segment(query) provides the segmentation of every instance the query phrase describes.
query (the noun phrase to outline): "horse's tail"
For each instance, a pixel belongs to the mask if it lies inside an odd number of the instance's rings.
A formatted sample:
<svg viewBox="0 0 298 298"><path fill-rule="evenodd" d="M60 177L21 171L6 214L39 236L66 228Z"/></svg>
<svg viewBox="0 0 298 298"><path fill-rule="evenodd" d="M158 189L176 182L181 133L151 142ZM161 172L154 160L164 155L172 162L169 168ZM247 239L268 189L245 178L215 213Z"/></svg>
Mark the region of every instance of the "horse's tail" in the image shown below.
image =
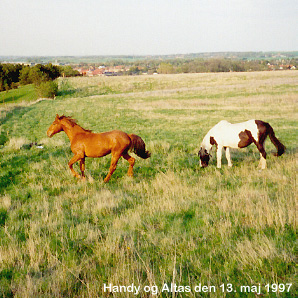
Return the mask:
<svg viewBox="0 0 298 298"><path fill-rule="evenodd" d="M286 147L276 138L273 128L267 123L268 124L267 129L268 127L268 134L270 138L271 141L277 149L277 153L274 153L275 156L281 156L285 151Z"/></svg>
<svg viewBox="0 0 298 298"><path fill-rule="evenodd" d="M142 139L142 138L134 134L128 134L131 140L131 145L130 149L138 156L144 159L146 159L150 157L151 155L151 153L145 149L145 143Z"/></svg>

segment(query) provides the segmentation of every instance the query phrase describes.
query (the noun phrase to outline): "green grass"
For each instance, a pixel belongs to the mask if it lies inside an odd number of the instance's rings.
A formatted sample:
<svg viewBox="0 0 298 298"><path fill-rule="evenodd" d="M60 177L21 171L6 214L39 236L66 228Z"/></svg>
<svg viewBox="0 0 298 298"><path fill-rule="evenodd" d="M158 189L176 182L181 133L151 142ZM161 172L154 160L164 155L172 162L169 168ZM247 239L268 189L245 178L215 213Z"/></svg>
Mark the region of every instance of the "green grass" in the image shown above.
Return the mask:
<svg viewBox="0 0 298 298"><path fill-rule="evenodd" d="M34 101L38 98L37 97L35 89L33 85L25 85L27 86L22 86L16 89L14 89L7 91L0 92L0 107L2 103L3 104L13 103L28 102Z"/></svg>
<svg viewBox="0 0 298 298"><path fill-rule="evenodd" d="M84 78L70 79L55 100L38 102L30 105L6 105L0 108L0 297L135 297L129 293L108 293L103 290L103 284L147 286L157 285L160 292L152 297L255 297L255 293L240 293L240 286L261 286L262 297L297 297L296 269L297 255L297 222L295 189L296 181L297 139L297 72L268 73L175 75L120 78ZM46 138L46 131L57 113L74 116L82 127L98 132L119 129L142 136L152 156L146 160L136 158L133 179L127 177L128 162L121 159L109 183L102 183L109 167L110 156L97 159L86 159L86 182L76 180L70 173L67 164L72 156L68 139L63 132L50 139ZM233 167L229 169L224 156L222 169L217 169L215 157L208 168L200 169L197 153L203 137L211 127L224 118L233 122L254 118L268 121L273 127L277 136L287 147L286 153L278 159L269 153L275 150L269 139L266 143L268 157L266 170L258 171L259 152L252 146L232 153ZM181 286L190 286L193 291L175 294L161 291L163 284L173 282ZM289 292L267 292L265 285L294 283ZM93 91L84 95L80 92L103 81L110 92ZM216 286L216 293L194 293L194 287L200 285ZM221 284L232 284L236 292L222 292ZM43 143L44 149L24 146L32 142ZM150 297L143 289L137 297Z"/></svg>

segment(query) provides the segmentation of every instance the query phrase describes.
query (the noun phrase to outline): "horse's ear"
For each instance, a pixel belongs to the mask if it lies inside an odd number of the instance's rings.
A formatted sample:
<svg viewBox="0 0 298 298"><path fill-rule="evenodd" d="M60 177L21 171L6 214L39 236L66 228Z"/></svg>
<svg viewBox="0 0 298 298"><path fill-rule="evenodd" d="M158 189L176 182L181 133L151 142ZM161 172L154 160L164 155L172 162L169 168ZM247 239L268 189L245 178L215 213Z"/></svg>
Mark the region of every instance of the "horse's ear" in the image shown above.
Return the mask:
<svg viewBox="0 0 298 298"><path fill-rule="evenodd" d="M59 115L57 113L56 115L56 119L59 119Z"/></svg>

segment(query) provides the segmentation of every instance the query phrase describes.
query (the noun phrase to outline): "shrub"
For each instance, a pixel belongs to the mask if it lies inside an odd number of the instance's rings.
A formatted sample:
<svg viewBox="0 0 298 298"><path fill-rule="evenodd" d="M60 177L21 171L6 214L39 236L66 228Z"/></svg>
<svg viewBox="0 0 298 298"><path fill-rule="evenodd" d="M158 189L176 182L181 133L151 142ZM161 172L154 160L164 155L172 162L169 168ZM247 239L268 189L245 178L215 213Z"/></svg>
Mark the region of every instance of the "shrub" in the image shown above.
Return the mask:
<svg viewBox="0 0 298 298"><path fill-rule="evenodd" d="M52 81L44 81L46 82L41 82L37 87L36 85L36 89L38 97L47 98L54 98L58 91L58 85L56 82Z"/></svg>

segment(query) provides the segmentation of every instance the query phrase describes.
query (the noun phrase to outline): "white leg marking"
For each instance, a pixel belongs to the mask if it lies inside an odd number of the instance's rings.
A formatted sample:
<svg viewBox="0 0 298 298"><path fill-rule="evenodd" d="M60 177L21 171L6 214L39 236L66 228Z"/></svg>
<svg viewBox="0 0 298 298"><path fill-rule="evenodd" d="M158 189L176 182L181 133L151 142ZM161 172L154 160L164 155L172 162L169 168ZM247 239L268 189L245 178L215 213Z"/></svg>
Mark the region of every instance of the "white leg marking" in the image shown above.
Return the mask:
<svg viewBox="0 0 298 298"><path fill-rule="evenodd" d="M260 156L260 161L258 167L262 169L265 169L266 167L266 160L262 155L261 153Z"/></svg>
<svg viewBox="0 0 298 298"><path fill-rule="evenodd" d="M226 147L226 157L228 162L228 166L231 167L232 167L232 165L230 153L230 148L228 147Z"/></svg>

